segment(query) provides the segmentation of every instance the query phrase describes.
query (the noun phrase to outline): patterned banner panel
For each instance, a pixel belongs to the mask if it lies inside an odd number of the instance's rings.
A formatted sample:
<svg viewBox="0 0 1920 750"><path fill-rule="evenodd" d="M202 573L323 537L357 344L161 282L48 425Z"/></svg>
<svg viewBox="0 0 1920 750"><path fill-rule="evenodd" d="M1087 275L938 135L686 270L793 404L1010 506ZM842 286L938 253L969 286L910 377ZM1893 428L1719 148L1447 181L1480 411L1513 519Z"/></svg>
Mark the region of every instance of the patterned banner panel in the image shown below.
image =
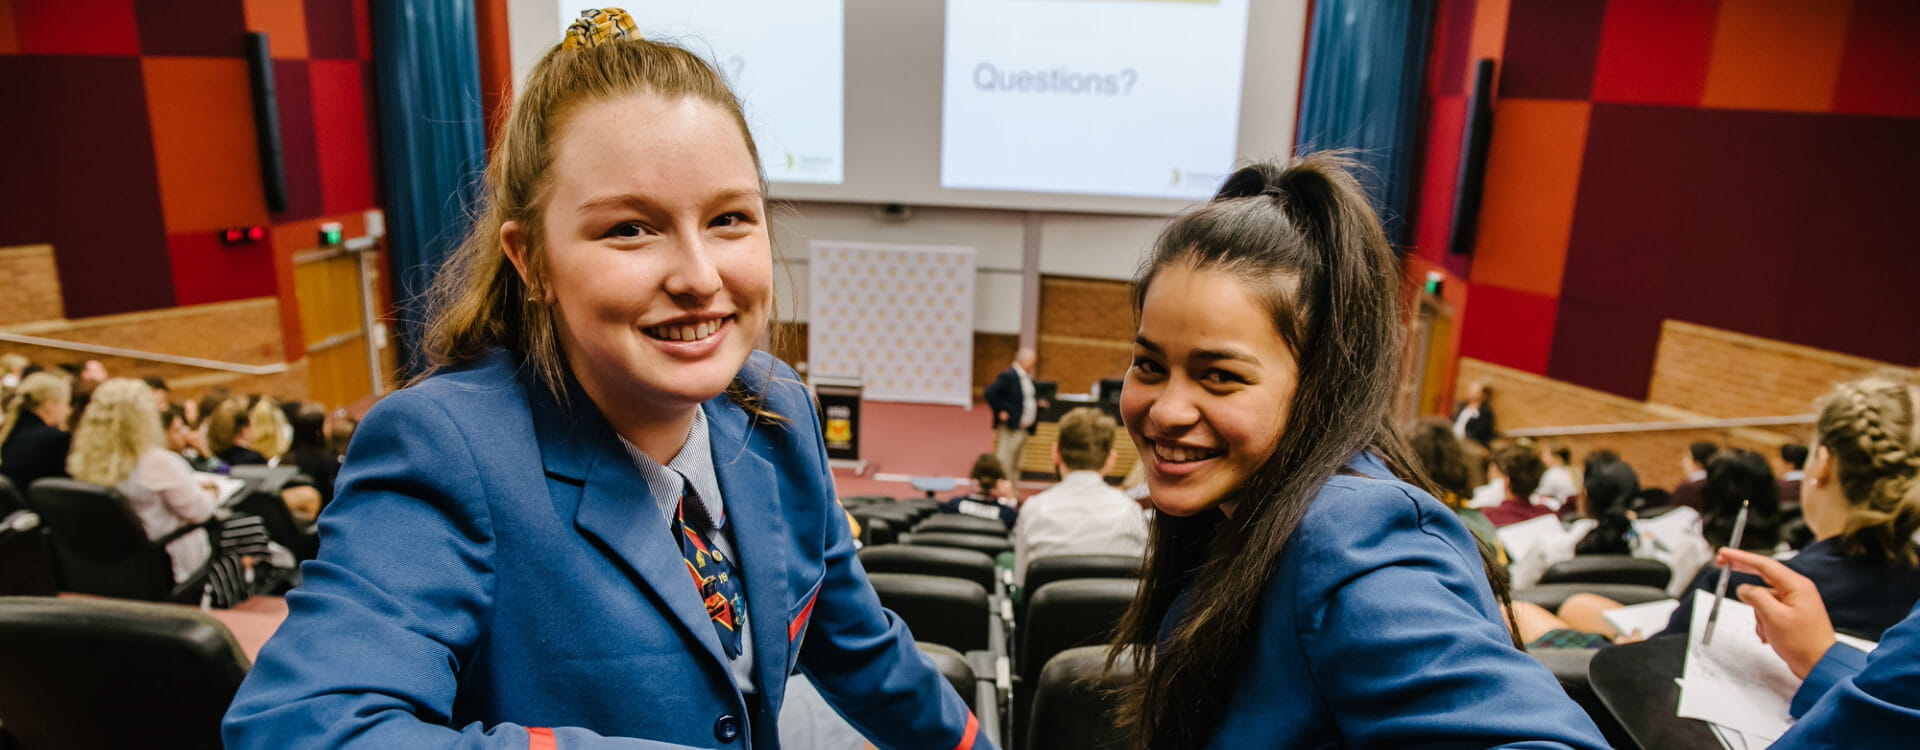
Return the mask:
<svg viewBox="0 0 1920 750"><path fill-rule="evenodd" d="M811 244L808 337L811 375L861 378L866 399L963 405L970 404L976 257L975 248L816 241Z"/></svg>

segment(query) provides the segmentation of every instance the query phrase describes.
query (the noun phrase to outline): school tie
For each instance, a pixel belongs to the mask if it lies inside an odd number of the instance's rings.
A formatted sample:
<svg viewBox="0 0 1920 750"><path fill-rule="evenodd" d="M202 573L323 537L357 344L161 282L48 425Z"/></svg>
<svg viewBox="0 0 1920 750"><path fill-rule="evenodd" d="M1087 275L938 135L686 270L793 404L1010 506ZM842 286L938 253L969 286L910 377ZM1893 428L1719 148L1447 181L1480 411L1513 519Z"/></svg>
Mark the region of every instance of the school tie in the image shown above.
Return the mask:
<svg viewBox="0 0 1920 750"><path fill-rule="evenodd" d="M717 525L707 518L706 508L690 486L686 486L680 499L676 515L675 528L689 571L729 659L738 658L742 653L739 616L744 610L744 590L738 578L734 563L709 542L713 534L718 533Z"/></svg>

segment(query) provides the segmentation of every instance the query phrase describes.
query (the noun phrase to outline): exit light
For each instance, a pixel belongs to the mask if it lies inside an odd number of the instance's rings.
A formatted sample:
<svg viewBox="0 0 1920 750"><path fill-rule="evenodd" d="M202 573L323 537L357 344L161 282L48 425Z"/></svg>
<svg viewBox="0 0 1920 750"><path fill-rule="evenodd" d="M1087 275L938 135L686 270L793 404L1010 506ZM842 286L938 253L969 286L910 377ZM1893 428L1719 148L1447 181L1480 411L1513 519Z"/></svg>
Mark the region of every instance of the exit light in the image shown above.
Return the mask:
<svg viewBox="0 0 1920 750"><path fill-rule="evenodd" d="M342 243L343 236L341 224L337 222L329 222L319 226L318 242L320 247L329 247L338 245Z"/></svg>
<svg viewBox="0 0 1920 750"><path fill-rule="evenodd" d="M224 244L229 245L252 244L258 243L264 240L266 236L266 230L264 226L251 226L249 227L237 227L222 229L217 234L218 239Z"/></svg>

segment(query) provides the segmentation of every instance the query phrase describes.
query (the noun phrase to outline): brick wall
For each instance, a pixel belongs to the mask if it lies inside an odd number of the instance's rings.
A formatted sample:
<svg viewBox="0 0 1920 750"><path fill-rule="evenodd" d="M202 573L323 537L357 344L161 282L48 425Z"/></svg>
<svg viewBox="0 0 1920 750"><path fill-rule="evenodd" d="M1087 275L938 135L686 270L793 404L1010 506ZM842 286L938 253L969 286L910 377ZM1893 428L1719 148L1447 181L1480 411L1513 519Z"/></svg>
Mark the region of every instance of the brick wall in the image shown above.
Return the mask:
<svg viewBox="0 0 1920 750"><path fill-rule="evenodd" d="M285 362L277 298L255 299L70 320L57 319L0 327L0 331L36 337L245 364L262 365ZM199 368L118 357L98 356L57 348L0 342L0 351L18 352L45 366L98 358L114 376L158 376L168 380L176 399L190 397L213 385L223 385L238 393L260 392L286 398L307 398L306 360L291 364L287 373L265 376L247 376Z"/></svg>
<svg viewBox="0 0 1920 750"><path fill-rule="evenodd" d="M1502 432L1526 428L1706 420L1713 417L1661 404L1644 403L1471 358L1460 359L1458 398L1463 396L1468 383L1479 380L1493 387L1497 426ZM1590 450L1612 449L1637 470L1643 486L1671 488L1682 480L1679 456L1692 442L1705 441L1776 455L1777 447L1788 439L1784 434L1756 429L1698 430L1694 429L1551 437L1546 442L1569 447L1577 465Z"/></svg>
<svg viewBox="0 0 1920 750"><path fill-rule="evenodd" d="M4 286L0 286L0 327L63 317L64 311L53 253L51 245L33 245L0 249L0 279L5 279Z"/></svg>
<svg viewBox="0 0 1920 750"><path fill-rule="evenodd" d="M1135 323L1131 309L1131 286L1128 282L1045 276L1042 280L1039 317L1038 379L1058 381L1060 392L1088 392L1093 384L1100 379L1122 377L1130 361L1131 342L1135 334Z"/></svg>
<svg viewBox="0 0 1920 750"><path fill-rule="evenodd" d="M1648 401L1672 405L1716 417L1755 417L1811 413L1814 401L1834 385L1892 366L1887 363L1688 323L1668 320L1663 324Z"/></svg>

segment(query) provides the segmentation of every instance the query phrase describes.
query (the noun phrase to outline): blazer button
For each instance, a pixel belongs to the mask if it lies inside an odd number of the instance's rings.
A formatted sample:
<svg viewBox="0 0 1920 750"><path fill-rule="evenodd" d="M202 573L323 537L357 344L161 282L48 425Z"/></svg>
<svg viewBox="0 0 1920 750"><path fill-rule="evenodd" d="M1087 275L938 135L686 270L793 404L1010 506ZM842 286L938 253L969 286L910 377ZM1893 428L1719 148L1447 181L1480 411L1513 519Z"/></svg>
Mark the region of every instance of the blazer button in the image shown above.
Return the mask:
<svg viewBox="0 0 1920 750"><path fill-rule="evenodd" d="M716 720L713 731L716 739L722 742L730 742L738 738L741 729L739 719L731 714L723 715Z"/></svg>

